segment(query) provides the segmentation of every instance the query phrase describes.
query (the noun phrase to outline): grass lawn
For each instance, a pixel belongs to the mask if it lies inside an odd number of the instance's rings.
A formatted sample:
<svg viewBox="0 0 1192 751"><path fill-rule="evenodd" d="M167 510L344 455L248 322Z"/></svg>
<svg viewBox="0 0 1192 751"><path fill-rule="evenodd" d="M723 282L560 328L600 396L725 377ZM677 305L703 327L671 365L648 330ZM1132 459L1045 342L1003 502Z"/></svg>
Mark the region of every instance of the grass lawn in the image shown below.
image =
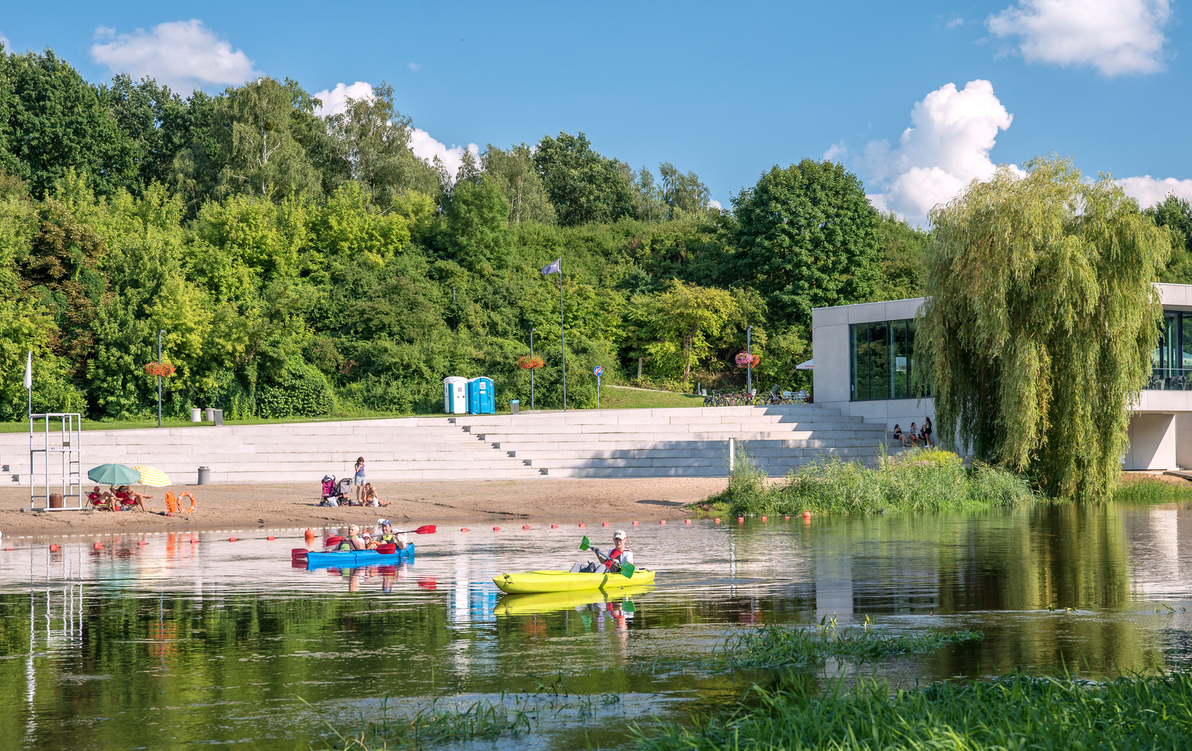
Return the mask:
<svg viewBox="0 0 1192 751"><path fill-rule="evenodd" d="M601 390L601 409L633 409L656 408L703 407L703 397L692 394L664 391L644 390L604 385Z"/></svg>

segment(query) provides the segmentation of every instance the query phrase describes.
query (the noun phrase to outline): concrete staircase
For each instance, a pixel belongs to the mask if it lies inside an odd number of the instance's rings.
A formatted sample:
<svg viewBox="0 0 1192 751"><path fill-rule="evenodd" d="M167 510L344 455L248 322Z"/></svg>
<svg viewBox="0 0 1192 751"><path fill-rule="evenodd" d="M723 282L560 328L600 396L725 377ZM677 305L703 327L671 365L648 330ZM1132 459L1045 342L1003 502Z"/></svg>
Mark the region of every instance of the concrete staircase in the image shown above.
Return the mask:
<svg viewBox="0 0 1192 751"><path fill-rule="evenodd" d="M462 416L451 419L479 440L550 477L710 477L726 475L730 439L736 439L738 457L742 451L771 476L780 476L823 455L874 464L885 436L884 424L867 423L860 417L842 417L837 410L802 404L761 407L727 407L559 412L526 415Z"/></svg>
<svg viewBox="0 0 1192 751"><path fill-rule="evenodd" d="M194 483L199 465L209 467L211 482L317 482L325 474L347 476L357 456L365 456L368 479L393 481L515 479L547 477L725 477L730 437L773 477L824 455L873 464L885 435L885 427L812 405L551 412L509 415L410 418L290 424L97 431L85 431L82 436L83 470L103 463L146 464L163 470L177 483ZM29 469L28 434L0 434L0 461L26 483Z"/></svg>

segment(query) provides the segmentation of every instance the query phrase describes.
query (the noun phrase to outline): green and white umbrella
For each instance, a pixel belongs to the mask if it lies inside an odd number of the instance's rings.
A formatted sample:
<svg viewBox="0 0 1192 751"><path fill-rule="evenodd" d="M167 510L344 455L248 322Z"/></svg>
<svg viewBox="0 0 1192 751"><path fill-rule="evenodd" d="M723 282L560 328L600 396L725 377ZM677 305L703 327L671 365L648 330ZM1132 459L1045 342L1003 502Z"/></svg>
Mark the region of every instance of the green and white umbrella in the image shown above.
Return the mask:
<svg viewBox="0 0 1192 751"><path fill-rule="evenodd" d="M87 477L94 482L111 486L141 483L141 474L129 466L118 464L103 464L88 470Z"/></svg>

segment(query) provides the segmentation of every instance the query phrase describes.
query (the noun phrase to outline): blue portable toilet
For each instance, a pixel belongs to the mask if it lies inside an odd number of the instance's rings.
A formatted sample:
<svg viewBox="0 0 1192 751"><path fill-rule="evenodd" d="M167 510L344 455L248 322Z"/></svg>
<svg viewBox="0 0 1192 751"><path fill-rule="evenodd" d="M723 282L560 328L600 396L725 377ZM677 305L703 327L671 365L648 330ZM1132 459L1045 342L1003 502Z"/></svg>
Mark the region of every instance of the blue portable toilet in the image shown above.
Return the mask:
<svg viewBox="0 0 1192 751"><path fill-rule="evenodd" d="M468 398L468 413L473 414L495 414L495 391L493 379L486 377L478 377L469 380L467 384Z"/></svg>

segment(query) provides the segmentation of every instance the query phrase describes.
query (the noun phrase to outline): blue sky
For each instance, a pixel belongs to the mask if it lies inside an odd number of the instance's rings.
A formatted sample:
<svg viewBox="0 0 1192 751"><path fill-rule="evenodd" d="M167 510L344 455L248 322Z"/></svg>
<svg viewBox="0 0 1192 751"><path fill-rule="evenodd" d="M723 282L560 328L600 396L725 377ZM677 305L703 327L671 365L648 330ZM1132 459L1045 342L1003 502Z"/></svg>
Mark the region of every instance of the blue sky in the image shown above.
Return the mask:
<svg viewBox="0 0 1192 751"><path fill-rule="evenodd" d="M927 208L1002 163L1015 164L1052 151L1072 157L1085 173L1110 172L1146 205L1173 190L1192 199L1192 59L1184 4L1162 0L1006 0L1000 2L842 3L338 3L88 3L64 0L8 7L0 18L0 33L13 51L51 47L93 81L107 80L118 69L212 92L259 74L298 79L309 92L334 91L337 85L392 83L398 108L420 129L417 152L459 158L458 146L534 142L544 134L584 131L599 151L639 167L666 161L699 174L722 205L771 167L830 154L861 176L875 204L921 222Z"/></svg>

